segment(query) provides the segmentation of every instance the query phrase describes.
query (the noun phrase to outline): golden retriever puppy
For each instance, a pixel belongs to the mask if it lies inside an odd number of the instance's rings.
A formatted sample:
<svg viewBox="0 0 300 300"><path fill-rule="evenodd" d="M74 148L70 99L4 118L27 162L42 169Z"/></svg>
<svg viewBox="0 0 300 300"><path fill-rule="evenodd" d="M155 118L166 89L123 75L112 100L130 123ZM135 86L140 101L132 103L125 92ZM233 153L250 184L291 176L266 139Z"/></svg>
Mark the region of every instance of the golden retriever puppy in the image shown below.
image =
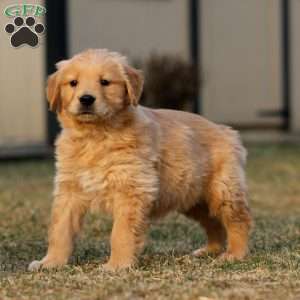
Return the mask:
<svg viewBox="0 0 300 300"><path fill-rule="evenodd" d="M57 267L66 264L72 252L74 240L81 228L84 216L92 206L112 215L114 221L111 237L111 257L104 267L109 270L123 269L133 266L144 245L145 238L151 219L164 216L171 211L177 211L199 222L205 229L207 236L207 245L195 251L193 255L200 256L210 253L221 254L221 258L227 260L241 259L246 256L251 219L247 203L244 170L246 152L241 144L237 133L227 127L214 124L197 115L185 112L160 109L156 110L143 107L138 104L143 88L143 77L141 72L129 66L126 58L117 53L102 49L86 51L56 65L58 70L48 78L47 96L52 110L56 111L63 130L56 141L57 172L55 179L54 199L48 243L48 252L42 260L31 262L29 270Z"/></svg>

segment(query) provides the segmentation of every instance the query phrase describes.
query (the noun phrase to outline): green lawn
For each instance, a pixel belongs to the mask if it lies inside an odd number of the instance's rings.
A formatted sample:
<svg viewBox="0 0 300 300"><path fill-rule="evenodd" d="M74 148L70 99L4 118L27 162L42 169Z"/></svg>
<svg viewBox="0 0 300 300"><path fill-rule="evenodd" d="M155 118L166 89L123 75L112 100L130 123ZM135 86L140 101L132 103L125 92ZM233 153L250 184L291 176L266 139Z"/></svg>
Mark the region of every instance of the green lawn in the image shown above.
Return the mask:
<svg viewBox="0 0 300 300"><path fill-rule="evenodd" d="M52 161L25 161L0 163L0 299L162 299L227 299L300 299L300 146L278 146L266 145L249 147L248 177L250 202L255 218L256 226L251 238L250 255L245 261L234 263L221 263L209 257L199 259L191 256L190 252L204 242L203 233L196 224L179 215L173 214L152 226L147 247L141 257L139 267L132 271L123 271L116 274L105 273L99 266L106 260L109 253L108 239L111 228L111 221L108 217L96 215L89 216L70 265L58 271L44 271L37 273L29 273L26 269L29 262L42 257L46 250L46 235L51 203L51 194L54 169Z"/></svg>

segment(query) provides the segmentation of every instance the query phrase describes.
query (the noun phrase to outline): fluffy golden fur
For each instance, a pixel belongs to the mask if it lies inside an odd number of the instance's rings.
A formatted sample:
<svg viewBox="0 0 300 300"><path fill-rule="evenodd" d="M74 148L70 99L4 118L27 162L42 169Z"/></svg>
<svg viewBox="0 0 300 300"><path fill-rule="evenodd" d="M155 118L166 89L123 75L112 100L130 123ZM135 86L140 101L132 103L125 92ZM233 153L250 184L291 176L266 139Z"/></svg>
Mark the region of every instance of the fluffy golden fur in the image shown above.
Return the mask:
<svg viewBox="0 0 300 300"><path fill-rule="evenodd" d="M42 260L31 262L29 269L58 267L67 263L73 248L74 239L80 230L85 213L92 207L99 209L112 215L114 222L111 237L111 256L104 268L114 270L133 266L139 253L143 249L146 233L151 219L164 216L173 209L199 222L204 228L207 234L207 245L193 252L197 257L208 253L221 254L220 257L227 260L241 259L246 255L251 218L247 204L244 171L246 153L236 132L227 127L214 124L195 114L169 110L153 110L138 105L143 85L142 73L128 65L126 58L117 53L103 49L86 51L56 65L58 69L48 80L47 94L51 109L57 112L62 131L56 142L57 172L55 180L54 200L48 239L49 245L47 254ZM80 98L85 95L93 96L94 101L91 105L82 104Z"/></svg>

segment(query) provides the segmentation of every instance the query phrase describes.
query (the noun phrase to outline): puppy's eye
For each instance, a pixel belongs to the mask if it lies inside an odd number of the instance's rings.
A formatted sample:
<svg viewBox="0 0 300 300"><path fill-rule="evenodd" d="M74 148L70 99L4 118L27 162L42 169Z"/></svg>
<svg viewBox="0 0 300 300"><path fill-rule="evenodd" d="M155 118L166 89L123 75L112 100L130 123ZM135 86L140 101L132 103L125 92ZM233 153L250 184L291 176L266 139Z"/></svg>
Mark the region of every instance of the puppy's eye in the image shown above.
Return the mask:
<svg viewBox="0 0 300 300"><path fill-rule="evenodd" d="M73 87L77 86L78 82L77 80L74 80L70 81L71 88L72 87Z"/></svg>
<svg viewBox="0 0 300 300"><path fill-rule="evenodd" d="M108 86L110 83L111 82L105 79L101 79L100 82L102 86Z"/></svg>

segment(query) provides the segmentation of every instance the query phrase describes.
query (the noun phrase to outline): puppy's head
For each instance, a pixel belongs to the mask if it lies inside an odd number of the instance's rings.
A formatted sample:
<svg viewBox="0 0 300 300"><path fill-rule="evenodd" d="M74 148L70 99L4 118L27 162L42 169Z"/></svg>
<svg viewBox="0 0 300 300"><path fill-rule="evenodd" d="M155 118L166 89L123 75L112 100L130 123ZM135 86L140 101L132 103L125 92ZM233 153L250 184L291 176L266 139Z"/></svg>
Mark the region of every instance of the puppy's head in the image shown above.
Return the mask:
<svg viewBox="0 0 300 300"><path fill-rule="evenodd" d="M136 106L142 93L143 83L143 77L141 72L128 65L126 58L115 52L110 52L105 49L98 49L96 50L88 50L79 54L68 60L62 61L57 64L57 71L48 77L47 96L51 110L55 111L60 115L80 121L89 123L110 118L126 108L130 105Z"/></svg>

